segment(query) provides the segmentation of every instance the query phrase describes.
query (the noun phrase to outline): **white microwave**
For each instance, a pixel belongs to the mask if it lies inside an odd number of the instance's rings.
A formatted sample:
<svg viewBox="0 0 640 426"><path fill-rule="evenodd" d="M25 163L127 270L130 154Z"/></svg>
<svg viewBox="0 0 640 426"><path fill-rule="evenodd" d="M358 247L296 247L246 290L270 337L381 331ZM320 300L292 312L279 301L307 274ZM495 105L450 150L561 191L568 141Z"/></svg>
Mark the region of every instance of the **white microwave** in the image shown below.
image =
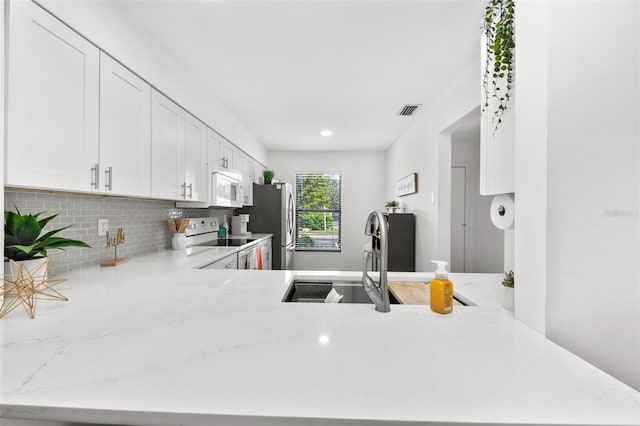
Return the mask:
<svg viewBox="0 0 640 426"><path fill-rule="evenodd" d="M240 173L228 172L216 172L212 173L211 192L211 205L221 207L242 207L243 198L242 187L242 176Z"/></svg>

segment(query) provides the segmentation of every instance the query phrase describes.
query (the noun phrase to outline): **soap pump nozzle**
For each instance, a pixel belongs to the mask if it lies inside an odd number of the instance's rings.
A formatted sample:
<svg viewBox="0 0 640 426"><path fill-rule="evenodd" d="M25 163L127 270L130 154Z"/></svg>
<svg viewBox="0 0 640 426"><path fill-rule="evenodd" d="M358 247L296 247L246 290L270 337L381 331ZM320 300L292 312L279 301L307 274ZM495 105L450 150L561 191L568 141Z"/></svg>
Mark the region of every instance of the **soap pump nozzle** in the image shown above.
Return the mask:
<svg viewBox="0 0 640 426"><path fill-rule="evenodd" d="M448 272L446 269L447 264L448 266L448 262L446 261L435 260L431 260L431 262L436 264L437 268L435 272L435 277L438 278L442 278L447 279L448 277Z"/></svg>

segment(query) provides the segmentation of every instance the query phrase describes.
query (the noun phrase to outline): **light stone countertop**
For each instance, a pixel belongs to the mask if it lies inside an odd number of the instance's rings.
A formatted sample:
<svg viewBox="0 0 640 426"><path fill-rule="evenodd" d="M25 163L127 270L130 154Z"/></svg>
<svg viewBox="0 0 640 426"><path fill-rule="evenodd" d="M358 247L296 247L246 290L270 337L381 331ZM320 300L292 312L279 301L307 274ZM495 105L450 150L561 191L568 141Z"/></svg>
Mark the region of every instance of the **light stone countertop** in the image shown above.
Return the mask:
<svg viewBox="0 0 640 426"><path fill-rule="evenodd" d="M183 251L168 251L134 258L116 268L88 268L71 273L68 280L57 287L70 301L40 301L34 321L19 308L0 321L0 413L5 419L14 417L63 421L156 425L335 425L386 424L523 424L583 424L640 425L640 394L528 328L499 307L500 274L450 274L456 292L480 306L459 307L451 315L439 315L420 305L392 305L390 313L378 313L369 304L309 304L280 302L293 277L359 277L358 272L192 270L207 253L199 249L187 257ZM390 273L389 280L430 280L434 275L428 273Z"/></svg>

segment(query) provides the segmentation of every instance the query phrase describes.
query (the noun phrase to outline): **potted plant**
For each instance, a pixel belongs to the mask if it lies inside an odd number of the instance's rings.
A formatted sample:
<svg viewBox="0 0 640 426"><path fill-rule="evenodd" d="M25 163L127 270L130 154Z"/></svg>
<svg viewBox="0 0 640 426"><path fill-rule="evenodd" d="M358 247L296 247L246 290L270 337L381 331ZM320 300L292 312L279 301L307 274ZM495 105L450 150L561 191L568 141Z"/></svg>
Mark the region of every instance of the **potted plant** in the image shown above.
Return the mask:
<svg viewBox="0 0 640 426"><path fill-rule="evenodd" d="M275 174L274 173L272 170L264 170L263 173L264 183L269 185L269 183L270 185Z"/></svg>
<svg viewBox="0 0 640 426"><path fill-rule="evenodd" d="M502 282L503 288L503 301L502 306L507 310L514 312L514 274L513 269L509 271L504 273L504 277Z"/></svg>
<svg viewBox="0 0 640 426"><path fill-rule="evenodd" d="M387 201L385 205L385 206L387 209L388 213L396 213L399 206L399 202L395 200L391 200L393 201Z"/></svg>
<svg viewBox="0 0 640 426"><path fill-rule="evenodd" d="M91 247L82 241L54 236L70 226L68 226L50 231L42 234L43 229L57 214L40 219L39 217L43 212L23 216L16 207L16 213L9 211L5 211L5 237L4 254L6 259L24 263L25 268L30 271L36 270L47 256L47 250L54 249L64 250L64 247ZM10 270L5 266L6 271Z"/></svg>

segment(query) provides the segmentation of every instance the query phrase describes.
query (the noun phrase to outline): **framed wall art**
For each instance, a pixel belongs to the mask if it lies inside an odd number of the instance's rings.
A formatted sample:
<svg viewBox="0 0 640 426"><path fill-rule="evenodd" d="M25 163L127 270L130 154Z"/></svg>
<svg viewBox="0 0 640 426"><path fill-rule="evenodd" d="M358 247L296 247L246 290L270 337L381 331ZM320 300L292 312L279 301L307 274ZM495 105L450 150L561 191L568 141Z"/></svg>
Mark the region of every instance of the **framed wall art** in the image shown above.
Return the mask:
<svg viewBox="0 0 640 426"><path fill-rule="evenodd" d="M397 185L397 196L403 196L415 193L417 192L417 173L413 173L409 175L398 180Z"/></svg>

